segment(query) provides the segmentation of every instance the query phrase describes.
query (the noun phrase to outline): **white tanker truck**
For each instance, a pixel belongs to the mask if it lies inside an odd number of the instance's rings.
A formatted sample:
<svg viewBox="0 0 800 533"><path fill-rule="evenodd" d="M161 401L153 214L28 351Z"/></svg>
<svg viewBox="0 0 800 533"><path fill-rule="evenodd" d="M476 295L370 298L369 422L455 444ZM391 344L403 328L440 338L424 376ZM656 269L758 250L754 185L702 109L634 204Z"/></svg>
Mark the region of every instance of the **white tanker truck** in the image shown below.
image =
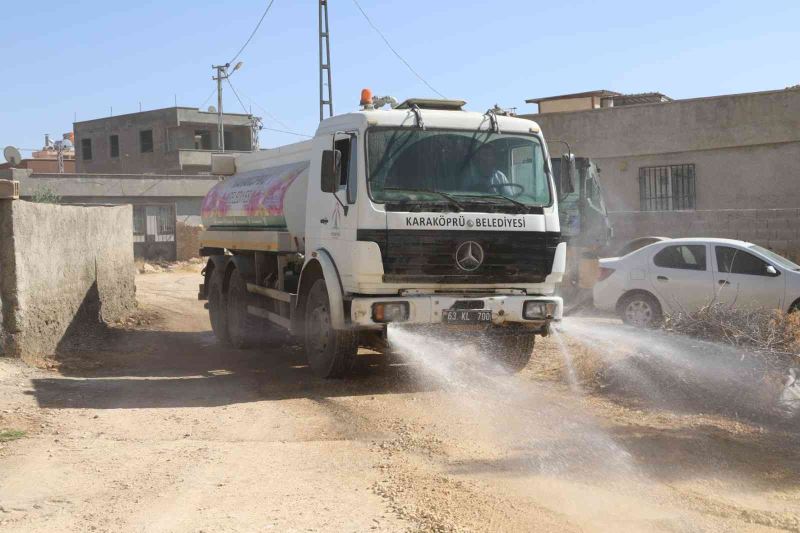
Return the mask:
<svg viewBox="0 0 800 533"><path fill-rule="evenodd" d="M389 110L377 110L370 95L362 97L363 110L322 120L313 140L248 154L215 156L212 163L215 174L232 175L213 188L204 200L201 253L208 258L198 298L206 300L215 337L237 348L269 341L281 329L303 340L309 364L319 377L343 377L352 368L359 346L383 346L389 324L433 329L442 336L457 332L457 342L480 342L507 370L516 371L527 365L533 351L535 335L547 335L551 321L561 319L562 300L553 294L565 270L566 246L561 240L550 158L538 124L524 119L463 111L464 102L445 100L409 100Z"/></svg>

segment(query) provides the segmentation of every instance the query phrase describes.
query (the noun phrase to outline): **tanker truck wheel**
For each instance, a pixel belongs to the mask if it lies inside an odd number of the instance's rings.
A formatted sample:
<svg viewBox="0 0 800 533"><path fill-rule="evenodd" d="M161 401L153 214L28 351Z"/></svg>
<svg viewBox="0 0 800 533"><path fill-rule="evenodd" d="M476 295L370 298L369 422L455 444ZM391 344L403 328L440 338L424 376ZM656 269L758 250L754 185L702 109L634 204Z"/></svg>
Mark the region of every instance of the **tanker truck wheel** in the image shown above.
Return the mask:
<svg viewBox="0 0 800 533"><path fill-rule="evenodd" d="M330 311L330 304L324 279L317 279L309 292L305 310L305 333L304 340L307 359L310 366L316 375L323 378L341 378L347 375L352 369L354 365L358 347L358 336L356 332L333 330Z"/></svg>
<svg viewBox="0 0 800 533"><path fill-rule="evenodd" d="M228 333L227 312L227 307L225 295L223 289L223 277L224 273L216 268L211 275L209 282L208 293L208 303L209 317L213 333L220 342L227 345L230 344L230 337Z"/></svg>
<svg viewBox="0 0 800 533"><path fill-rule="evenodd" d="M510 373L517 373L526 367L532 356L535 343L535 334L523 329L505 328L492 328L487 335L487 343L491 355L501 366L504 371Z"/></svg>
<svg viewBox="0 0 800 533"><path fill-rule="evenodd" d="M251 300L251 297L247 290L246 283L239 270L235 269L230 276L227 298L227 328L230 344L239 349L249 348L253 345L260 325L258 320L247 312L247 307Z"/></svg>

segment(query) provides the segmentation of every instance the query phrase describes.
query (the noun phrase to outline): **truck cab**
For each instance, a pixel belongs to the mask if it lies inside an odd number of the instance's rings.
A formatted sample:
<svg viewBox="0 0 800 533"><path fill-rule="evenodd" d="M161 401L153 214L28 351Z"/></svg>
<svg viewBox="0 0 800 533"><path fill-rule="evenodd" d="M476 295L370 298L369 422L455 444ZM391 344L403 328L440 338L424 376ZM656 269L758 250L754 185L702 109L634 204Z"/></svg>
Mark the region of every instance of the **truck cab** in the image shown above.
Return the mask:
<svg viewBox="0 0 800 533"><path fill-rule="evenodd" d="M553 169L541 131L536 123L520 118L464 111L461 101L409 100L389 110L376 109L368 102L362 110L322 121L312 141L218 162L235 174L209 193L215 206L226 205L226 212L203 209L207 229L201 238L202 253L210 257L199 296L208 300L212 321L228 340L249 337L235 328L260 329L279 326L304 339L310 366L324 378L346 375L359 346L376 346L390 327L434 327L443 334L466 331L475 338L491 336L501 366L517 371L530 359L535 335L546 335L551 321L561 319L562 302L554 293L565 269L566 245L562 242ZM257 217L234 216L235 204L252 205L256 196L282 211L273 227L251 224ZM291 182L268 177L290 167L298 170ZM237 270L243 289L231 290L232 270ZM251 323L250 316L267 319L268 325ZM246 319L234 317L237 304ZM258 182L259 171L269 179ZM230 302L244 294L243 302Z"/></svg>

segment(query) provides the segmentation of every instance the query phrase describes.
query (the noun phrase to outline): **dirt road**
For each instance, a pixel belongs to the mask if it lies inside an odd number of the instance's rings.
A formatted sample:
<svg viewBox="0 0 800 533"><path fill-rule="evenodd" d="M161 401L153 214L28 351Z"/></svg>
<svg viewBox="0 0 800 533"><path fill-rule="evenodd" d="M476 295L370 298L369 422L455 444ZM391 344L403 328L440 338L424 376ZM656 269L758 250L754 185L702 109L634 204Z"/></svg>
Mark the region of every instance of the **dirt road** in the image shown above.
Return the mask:
<svg viewBox="0 0 800 533"><path fill-rule="evenodd" d="M764 426L685 405L678 409L657 408L565 384L557 339L548 338L537 346L537 360L516 377L488 376L469 364L469 351L401 331L395 339L415 355L386 365L377 356L363 355L359 374L348 381L323 381L313 378L298 347L253 351L224 350L213 339L202 303L196 300L197 273L146 274L137 280L142 313L137 322L119 325L106 335L83 343L91 348L51 370L30 369L11 361L0 361L0 428L24 430L26 437L0 444L0 531L796 531L800 531L800 437L790 429Z"/></svg>

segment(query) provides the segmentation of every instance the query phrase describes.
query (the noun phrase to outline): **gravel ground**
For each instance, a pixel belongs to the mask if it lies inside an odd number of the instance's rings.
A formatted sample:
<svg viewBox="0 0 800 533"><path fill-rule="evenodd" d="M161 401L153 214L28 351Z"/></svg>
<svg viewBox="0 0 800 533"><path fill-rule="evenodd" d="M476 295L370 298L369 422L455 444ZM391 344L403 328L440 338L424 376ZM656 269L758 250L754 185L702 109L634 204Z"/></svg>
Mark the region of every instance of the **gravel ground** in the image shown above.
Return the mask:
<svg viewBox="0 0 800 533"><path fill-rule="evenodd" d="M420 357L408 360L363 354L359 373L347 381L321 381L312 376L298 347L241 351L221 348L210 333L206 312L196 298L198 273L182 271L140 275L137 281L141 312L132 320L114 325L108 333L87 339L47 368L35 369L0 359L0 531L800 531L800 438L792 428L761 424L684 402L677 407L649 402L647 397L613 395L580 379L569 384L555 338L539 342L533 363L517 376L492 376L471 362L469 350L423 341ZM566 349L577 353L586 347L567 338Z"/></svg>

